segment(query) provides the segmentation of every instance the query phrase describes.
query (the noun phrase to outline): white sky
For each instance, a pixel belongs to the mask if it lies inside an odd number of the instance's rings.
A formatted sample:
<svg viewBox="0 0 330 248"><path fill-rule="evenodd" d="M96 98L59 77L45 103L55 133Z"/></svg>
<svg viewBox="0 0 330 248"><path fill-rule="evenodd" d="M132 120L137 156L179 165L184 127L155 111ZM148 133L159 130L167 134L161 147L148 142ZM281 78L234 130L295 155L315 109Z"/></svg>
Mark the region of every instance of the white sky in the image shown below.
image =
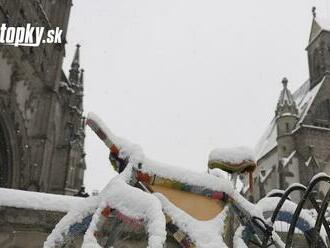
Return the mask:
<svg viewBox="0 0 330 248"><path fill-rule="evenodd" d="M235 0L231 1L209 0L113 0L81 1L75 0L72 9L68 35L67 56L64 64L67 71L72 58L76 42L81 44L81 63L85 71L85 113L92 111L101 116L116 135L124 137L142 146L147 156L160 161L198 171L205 171L209 152L214 148L241 145L253 147L274 115L275 106L281 87L281 80L285 75L289 80L289 88L293 91L308 78L307 56L305 51L312 19L311 8L316 5L319 16L327 17L327 0L274 0L270 1L258 0ZM102 188L113 174L108 158L108 150L100 140L88 128L86 134L87 170L85 176L85 183L88 191Z"/></svg>

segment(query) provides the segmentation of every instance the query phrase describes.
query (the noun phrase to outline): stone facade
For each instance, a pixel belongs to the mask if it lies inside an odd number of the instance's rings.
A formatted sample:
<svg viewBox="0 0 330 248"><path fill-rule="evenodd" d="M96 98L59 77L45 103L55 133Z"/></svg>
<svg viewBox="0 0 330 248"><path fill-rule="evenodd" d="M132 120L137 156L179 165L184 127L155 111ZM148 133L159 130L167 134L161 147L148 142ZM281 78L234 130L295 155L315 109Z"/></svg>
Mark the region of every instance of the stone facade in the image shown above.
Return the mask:
<svg viewBox="0 0 330 248"><path fill-rule="evenodd" d="M75 194L82 186L85 167L84 155L84 124L82 112L83 88L83 71L79 69L79 46L76 52L69 75L68 80L62 70L62 64L65 53L65 40L70 12L72 4L71 0L59 0L55 1L45 0L36 1L32 0L0 0L0 22L5 23L9 26L26 26L27 22L34 26L42 26L48 29L59 27L63 30L62 37L62 44L42 44L38 47L24 47L0 46L0 187L4 187L34 191L48 192L59 194Z"/></svg>
<svg viewBox="0 0 330 248"><path fill-rule="evenodd" d="M297 91L292 94L288 88L288 79L283 79L283 86L273 120L257 146L257 160L258 166L255 175L256 190L253 194L253 197L256 201L273 189L286 189L290 184L298 182L307 185L311 178L318 172L325 172L330 175L330 34L329 27L323 26L321 21L314 15L309 42L306 48L308 56L310 79L301 86ZM300 196L298 192L293 198L297 202ZM325 190L321 184L321 192L318 197L321 197Z"/></svg>
<svg viewBox="0 0 330 248"><path fill-rule="evenodd" d="M42 247L44 242L49 234L65 213L52 211L48 211L25 209L20 209L9 207L0 207L0 247L7 248L11 247L20 248L31 248Z"/></svg>

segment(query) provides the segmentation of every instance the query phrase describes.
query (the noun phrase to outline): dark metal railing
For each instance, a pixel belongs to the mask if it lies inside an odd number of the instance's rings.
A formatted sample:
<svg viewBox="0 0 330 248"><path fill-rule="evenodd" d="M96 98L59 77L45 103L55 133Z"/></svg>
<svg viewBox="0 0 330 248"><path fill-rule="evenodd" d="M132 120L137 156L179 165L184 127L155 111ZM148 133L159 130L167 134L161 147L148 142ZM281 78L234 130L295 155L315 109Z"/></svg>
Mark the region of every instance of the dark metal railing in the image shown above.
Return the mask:
<svg viewBox="0 0 330 248"><path fill-rule="evenodd" d="M323 174L321 175L316 177L311 180L295 210L286 240L286 244L285 248L291 248L293 240L293 237L296 225L301 212L304 205L307 199L311 199L311 193L315 186L316 185L320 182L326 182L330 184L330 176L326 175L327 174ZM324 199L320 210L316 202L312 199L311 203L312 203L314 207L318 212L318 221L315 223L321 226L321 222L322 223L329 237L330 232L329 227L324 218L324 213L326 212L322 209L327 206L328 199ZM319 237L319 232L313 231L314 234L312 238L312 246L314 241L315 239L320 240L316 237ZM330 198L330 192L329 194L328 198L329 196ZM315 202L315 207L314 205ZM315 244L314 245L315 248Z"/></svg>

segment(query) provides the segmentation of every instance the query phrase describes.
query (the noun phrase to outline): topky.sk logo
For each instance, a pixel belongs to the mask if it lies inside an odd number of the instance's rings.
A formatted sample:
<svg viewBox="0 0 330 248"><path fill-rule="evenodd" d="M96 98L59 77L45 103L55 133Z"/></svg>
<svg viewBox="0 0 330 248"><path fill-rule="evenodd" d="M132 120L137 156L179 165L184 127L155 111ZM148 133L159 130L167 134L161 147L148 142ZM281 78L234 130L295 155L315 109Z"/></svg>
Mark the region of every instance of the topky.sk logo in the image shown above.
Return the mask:
<svg viewBox="0 0 330 248"><path fill-rule="evenodd" d="M34 27L29 23L24 27L9 27L8 28L6 24L2 24L0 28L0 45L11 45L16 47L21 46L39 47L41 43L62 43L62 32L64 31L57 27L54 29L47 30L45 33L45 27Z"/></svg>

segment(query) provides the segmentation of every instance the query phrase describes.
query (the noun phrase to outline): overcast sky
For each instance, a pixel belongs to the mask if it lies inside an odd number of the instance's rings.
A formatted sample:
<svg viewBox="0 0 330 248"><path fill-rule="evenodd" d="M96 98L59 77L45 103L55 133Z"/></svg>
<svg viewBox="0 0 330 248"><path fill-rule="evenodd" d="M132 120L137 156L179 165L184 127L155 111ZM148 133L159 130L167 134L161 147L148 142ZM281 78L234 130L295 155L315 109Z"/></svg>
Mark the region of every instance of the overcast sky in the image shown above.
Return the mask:
<svg viewBox="0 0 330 248"><path fill-rule="evenodd" d="M289 78L289 88L293 91L303 83L308 77L307 59L305 50L312 20L311 8L316 5L319 16L327 17L327 0L267 0L237 0L231 1L209 0L113 0L81 1L75 0L72 8L68 34L67 55L65 59L65 67L67 71L72 58L76 42L81 44L81 63L85 71L85 113L91 111L102 117L109 127L116 135L124 137L142 146L147 156L156 160L197 171L205 171L209 152L214 148L242 145L253 147L274 115L275 106L282 86L280 82L284 76ZM85 176L85 183L88 191L102 188L114 173L108 160L108 150L100 140L87 128L86 136L87 169Z"/></svg>

